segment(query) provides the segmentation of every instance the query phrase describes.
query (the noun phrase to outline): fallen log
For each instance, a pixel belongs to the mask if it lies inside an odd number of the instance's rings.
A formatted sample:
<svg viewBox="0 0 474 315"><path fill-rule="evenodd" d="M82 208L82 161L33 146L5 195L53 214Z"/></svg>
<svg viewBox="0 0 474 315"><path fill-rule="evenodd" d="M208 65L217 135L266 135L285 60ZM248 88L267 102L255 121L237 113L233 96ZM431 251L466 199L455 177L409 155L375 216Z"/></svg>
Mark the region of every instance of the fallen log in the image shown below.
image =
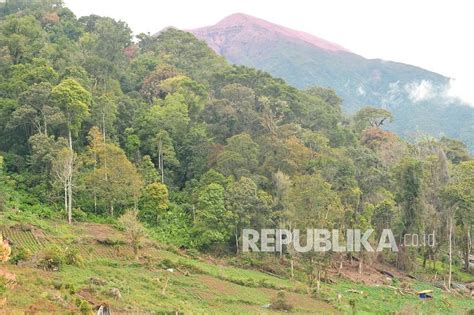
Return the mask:
<svg viewBox="0 0 474 315"><path fill-rule="evenodd" d="M375 269L382 274L387 276L391 278L395 278L395 275L387 271L379 269Z"/></svg>

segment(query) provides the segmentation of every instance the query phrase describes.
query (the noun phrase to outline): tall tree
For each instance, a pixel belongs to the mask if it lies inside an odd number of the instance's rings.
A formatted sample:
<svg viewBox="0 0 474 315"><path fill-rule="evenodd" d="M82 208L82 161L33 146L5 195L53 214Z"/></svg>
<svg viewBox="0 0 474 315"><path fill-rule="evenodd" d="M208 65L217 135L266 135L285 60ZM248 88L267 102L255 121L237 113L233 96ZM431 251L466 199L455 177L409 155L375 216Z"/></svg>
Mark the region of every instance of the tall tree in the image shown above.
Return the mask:
<svg viewBox="0 0 474 315"><path fill-rule="evenodd" d="M99 206L107 211L113 217L116 207L123 209L130 207L137 208L140 191L143 185L142 180L136 168L127 158L123 150L113 144L104 141L102 135L96 126L90 130L89 136L90 146L89 144L90 166L86 165L88 171L84 171L85 191L90 193L97 198Z"/></svg>
<svg viewBox="0 0 474 315"><path fill-rule="evenodd" d="M216 183L211 183L202 190L199 194L194 231L196 235L195 242L197 247L204 249L210 249L213 247L218 247L228 241L230 236L232 235L232 213L225 208L225 192L223 187Z"/></svg>
<svg viewBox="0 0 474 315"><path fill-rule="evenodd" d="M226 208L233 213L234 227L234 232L236 251L238 254L240 245L241 230L245 228L251 228L255 229L262 228L264 219L269 214L264 211L263 204L258 195L257 185L255 183L252 179L242 176L240 180L230 184L226 192Z"/></svg>
<svg viewBox="0 0 474 315"><path fill-rule="evenodd" d="M73 79L66 79L52 89L51 96L52 101L64 114L67 131L69 154L62 154L62 159L69 158L70 160L61 164L70 167L68 171L64 173L68 176L66 186L67 184L67 202L68 222L72 224L72 209L73 189L72 185L73 177L73 164L74 153L72 139L72 135L78 133L82 122L89 114L89 107L91 100L91 94Z"/></svg>
<svg viewBox="0 0 474 315"><path fill-rule="evenodd" d="M56 157L53 163L53 172L59 182L62 184L64 193L64 203L65 211L67 215L68 223L71 224L72 222L72 184L74 164L75 159L74 152L68 147L64 147L56 153Z"/></svg>
<svg viewBox="0 0 474 315"><path fill-rule="evenodd" d="M59 108L64 114L67 131L68 145L72 151L72 135L78 133L80 129L82 121L89 116L89 108L91 101L91 93L89 92L73 79L65 79L52 89L51 96L53 104Z"/></svg>
<svg viewBox="0 0 474 315"><path fill-rule="evenodd" d="M415 233L420 234L423 224L422 220L425 209L423 190L423 165L421 161L411 158L407 158L399 164L397 171L399 191L397 195L397 200L401 207L401 217L403 227L401 233L401 239L404 239L405 235ZM407 270L412 268L415 258L416 253L414 251L403 246L399 253L400 258L399 260L401 268Z"/></svg>
<svg viewBox="0 0 474 315"><path fill-rule="evenodd" d="M51 84L45 82L33 85L19 96L20 106L15 111L9 123L10 125L28 124L33 127L33 132L48 135L48 129L64 120L58 108L51 106L50 102Z"/></svg>
<svg viewBox="0 0 474 315"><path fill-rule="evenodd" d="M451 211L448 220L452 224L448 227L451 235L454 221L460 228L461 234L461 242L464 262L466 270L469 268L469 258L472 248L472 235L471 235L474 224L474 161L465 161L456 166L452 175L451 181L447 185L443 194L446 204Z"/></svg>
<svg viewBox="0 0 474 315"><path fill-rule="evenodd" d="M250 172L255 171L258 164L258 160L259 148L258 144L253 141L251 136L246 133L242 133L229 138L223 152L217 157L217 168L225 175L233 175L237 178L243 175L250 175Z"/></svg>
<svg viewBox="0 0 474 315"><path fill-rule="evenodd" d="M159 223L161 217L168 208L169 207L168 192L167 186L159 182L155 182L146 186L143 190L140 199L139 206L140 210L139 214L142 219L150 223L155 225Z"/></svg>
<svg viewBox="0 0 474 315"><path fill-rule="evenodd" d="M388 111L384 109L371 107L364 107L358 111L354 117L354 121L356 125L356 128L362 131L370 127L375 127L379 128L387 122L392 122L393 118L392 114Z"/></svg>

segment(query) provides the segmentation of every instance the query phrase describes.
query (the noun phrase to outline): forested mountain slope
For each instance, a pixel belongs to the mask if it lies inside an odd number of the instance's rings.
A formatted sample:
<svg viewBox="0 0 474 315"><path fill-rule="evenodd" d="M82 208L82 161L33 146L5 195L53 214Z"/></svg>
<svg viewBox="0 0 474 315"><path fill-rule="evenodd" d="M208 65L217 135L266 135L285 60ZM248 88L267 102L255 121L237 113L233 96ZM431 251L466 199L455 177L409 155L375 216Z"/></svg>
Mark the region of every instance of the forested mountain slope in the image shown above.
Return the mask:
<svg viewBox="0 0 474 315"><path fill-rule="evenodd" d="M377 262L407 272L433 273L445 279L446 286L451 287L452 280L469 281L469 273L453 279L447 265L450 260L453 271L469 270L470 237L474 218L474 161L463 143L449 138L421 140L415 143L408 143L384 128L393 115L385 109L365 107L352 116L343 115L341 98L332 90L319 87L300 90L265 72L244 66L231 65L190 33L170 28L155 36L139 34L134 42L128 24L107 17L89 16L78 18L58 1L9 1L0 12L0 215L2 229L8 231L16 224L27 223L29 229L44 231L51 223L58 228L56 237L69 239L66 248L95 246L90 239L79 242L81 222L106 222L108 227L97 226L97 232L111 233L110 225L123 232L126 244L107 241L119 251L125 244L132 253L124 267L143 271L159 267L151 258L159 258L139 240L147 235L155 244L166 244L194 256L209 255L224 257L246 267L274 271L266 261L271 255L241 253L243 229L281 228L374 229L373 239L378 239L384 229L391 228L397 240L411 233L425 234L437 232L436 247L412 248L398 252L369 253L363 252L347 256L336 253L296 253L284 247L275 267L293 291L294 280L303 285L304 292L320 301L327 295L337 297L333 289L322 285L328 270L352 260L361 271ZM41 249L27 260L32 268L43 268L51 249ZM15 264L26 255L20 241L18 247L13 246L9 263ZM103 272L121 274L120 264L106 260ZM80 283L101 268L86 264ZM47 270L39 278L55 277L55 265L46 264ZM73 249L68 258L60 257L73 265L79 258ZM55 224L59 220L70 223L70 228ZM250 299L255 304L265 299ZM22 267L12 266L20 274ZM348 310L347 300L342 309ZM49 241L57 245L53 236Z"/></svg>
<svg viewBox="0 0 474 315"><path fill-rule="evenodd" d="M462 140L474 150L474 109L461 101L447 95L449 87L449 78L411 65L377 59L367 59L342 47L311 35L293 30L244 14L235 14L227 17L215 25L191 30L198 38L206 41L211 48L232 63L254 67L266 71L298 88L306 88L314 86L322 86L334 89L343 100L343 107L347 112L352 113L367 105L389 109L394 115L395 119L390 129L409 139L418 138L422 133L438 137L446 136Z"/></svg>

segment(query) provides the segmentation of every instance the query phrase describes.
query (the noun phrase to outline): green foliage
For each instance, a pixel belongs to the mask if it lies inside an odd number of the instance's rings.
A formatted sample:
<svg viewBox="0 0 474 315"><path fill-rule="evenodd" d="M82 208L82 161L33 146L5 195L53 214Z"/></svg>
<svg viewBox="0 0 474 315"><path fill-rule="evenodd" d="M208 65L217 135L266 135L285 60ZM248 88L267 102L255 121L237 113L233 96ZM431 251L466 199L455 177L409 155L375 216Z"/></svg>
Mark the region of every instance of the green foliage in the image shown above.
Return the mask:
<svg viewBox="0 0 474 315"><path fill-rule="evenodd" d="M52 101L64 114L69 128L76 133L78 132L82 121L85 118L89 116L89 105L91 101L91 96L90 92L86 90L78 83L72 79L65 79L58 85L51 90L51 97Z"/></svg>
<svg viewBox="0 0 474 315"><path fill-rule="evenodd" d="M4 160L3 156L0 155L0 183L2 183L0 190L0 212L4 211L6 208L6 195L4 191L6 185L5 184L5 179L3 174L4 170L3 171L4 164Z"/></svg>
<svg viewBox="0 0 474 315"><path fill-rule="evenodd" d="M241 233L241 229L246 228L251 228L256 229L265 228L265 223L271 223L267 220L270 211L269 204L265 199L266 196L262 195L258 190L257 186L252 179L245 177L241 177L239 181L234 182L230 184L226 192L226 208L232 213L235 229L234 233L236 240L236 250L239 251L239 241Z"/></svg>
<svg viewBox="0 0 474 315"><path fill-rule="evenodd" d="M159 181L159 175L156 169L154 164L151 159L150 156L146 155L142 158L142 160L138 167L138 172L139 170L140 174L144 180L145 184L148 185Z"/></svg>
<svg viewBox="0 0 474 315"><path fill-rule="evenodd" d="M135 166L129 161L121 148L111 143L105 142L103 137L97 128L93 127L89 132L89 149L84 158L81 181L82 179L84 185L78 188L82 196L85 196L82 204L86 207L94 209L94 212L107 212L113 215L116 208L121 211L128 207L136 205L143 184L140 176ZM94 197L92 201L90 195Z"/></svg>
<svg viewBox="0 0 474 315"><path fill-rule="evenodd" d="M92 314L93 310L91 305L85 300L78 298L76 298L75 303L81 313L81 314L86 315Z"/></svg>
<svg viewBox="0 0 474 315"><path fill-rule="evenodd" d="M7 281L5 277L1 276L0 277L0 296L4 296L3 295L7 290Z"/></svg>
<svg viewBox="0 0 474 315"><path fill-rule="evenodd" d="M226 209L224 197L224 188L220 185L216 183L211 183L200 192L198 200L198 206L196 210L196 218L194 230L195 236L196 234L194 241L196 246L202 249L208 249L214 246L222 245L224 243L228 240L232 230L232 213Z"/></svg>
<svg viewBox="0 0 474 315"><path fill-rule="evenodd" d="M339 198L335 192L331 191L331 186L318 174L312 175L303 175L295 178L289 194L289 211L288 216L300 229L309 228L313 226L325 226L329 227L341 222L343 211Z"/></svg>
<svg viewBox="0 0 474 315"><path fill-rule="evenodd" d="M43 269L49 271L59 271L62 266L65 262L64 254L61 248L55 245L51 245L44 249L41 254L40 258L38 262L38 266Z"/></svg>
<svg viewBox="0 0 474 315"><path fill-rule="evenodd" d="M25 61L30 61L38 54L40 49L43 47L44 43L43 39L45 34L38 20L32 15L17 16L13 15L9 15L1 21L0 27L2 35L0 39L3 47L7 47L13 63L18 64Z"/></svg>
<svg viewBox="0 0 474 315"><path fill-rule="evenodd" d="M189 248L193 246L192 231L193 221L191 215L184 210L182 206L171 203L168 210L161 216L157 226L150 229L151 236L164 243L175 245L175 246Z"/></svg>
<svg viewBox="0 0 474 315"><path fill-rule="evenodd" d="M131 210L127 210L119 219L119 223L126 234L131 247L132 247L135 257L137 257L139 249L141 246L146 231L142 225L138 220L138 215L137 211Z"/></svg>
<svg viewBox="0 0 474 315"><path fill-rule="evenodd" d="M32 251L27 248L16 246L12 253L12 255L9 260L10 263L15 264L19 264L20 262L24 262L29 260L32 256Z"/></svg>
<svg viewBox="0 0 474 315"><path fill-rule="evenodd" d="M392 114L388 111L384 109L369 107L364 107L358 111L354 117L354 121L358 130L362 130L366 129L370 127L378 127L382 126L385 122L392 122L393 118Z"/></svg>
<svg viewBox="0 0 474 315"><path fill-rule="evenodd" d="M412 159L407 159L402 161L398 168L398 178L401 189L398 194L398 200L401 205L402 203L402 219L404 226L404 233L414 232L415 233L421 230L421 215L423 212L423 201L422 197L423 187L423 181L422 162Z"/></svg>
<svg viewBox="0 0 474 315"><path fill-rule="evenodd" d="M456 140L444 137L440 139L440 143L444 146L444 150L448 159L455 164L472 159L472 157L467 150L467 146L463 142Z"/></svg>
<svg viewBox="0 0 474 315"><path fill-rule="evenodd" d="M141 195L139 204L140 210L140 218L145 221L152 224L156 224L160 222L160 219L168 208L168 191L167 186L163 184L158 182L154 182L146 186L143 190Z"/></svg>
<svg viewBox="0 0 474 315"><path fill-rule="evenodd" d="M379 59L367 59L347 51L330 52L303 41L281 35L271 27L262 27L257 30L250 28L232 28L230 24L225 26L204 28L195 34L207 42L234 64L257 68L260 73L268 72L275 77L281 78L293 86L299 88L309 88L314 86L331 87L340 99L344 99L344 111L351 114L370 104L392 111L394 122L386 125L393 131L407 139L412 139L414 131L436 137L448 136L466 142L472 154L474 148L472 124L474 109L466 102L452 99L447 103L445 97L417 98L410 92L427 81L433 89L443 90L449 86L449 78L418 67ZM346 133L333 125L331 132L340 142ZM263 78L259 77L255 81L270 89L275 89ZM326 102L334 102L332 96L321 93L320 97ZM320 111L319 117L323 118L325 113ZM249 75L249 81L257 76ZM324 118L316 121L324 124ZM311 88L310 94L316 94ZM245 17L246 23L250 23Z"/></svg>
<svg viewBox="0 0 474 315"><path fill-rule="evenodd" d="M203 42L196 39L192 34L169 27L166 31L161 32L151 50L159 57L165 60L169 64L179 69L183 69L191 78L198 78L206 80L223 67L228 67L223 58L213 53L211 49Z"/></svg>
<svg viewBox="0 0 474 315"><path fill-rule="evenodd" d="M343 114L341 96L345 101L351 90L338 86L339 93L320 87L299 90L264 72L247 67L231 65L191 34L170 28L154 36L142 34L132 43L131 30L124 22L92 15L79 18L57 1L33 1L11 0L0 14L0 206L9 220L20 220L52 230L46 219L64 219L64 199L71 198L74 222L85 221L115 223L115 218L124 214L118 222L137 257L145 231L160 241L180 247L226 253L238 250L242 228L373 227L379 233L385 228L393 228L398 239L405 233L435 231L440 235L439 244L433 251L413 250L409 259L415 263L417 255L439 259L446 255L445 208L452 209L455 223L455 261L461 261L468 251L468 232L472 227L472 157L462 142L446 138L409 144L382 127L406 107L393 107L393 114L385 109L364 107L352 118ZM47 269L59 268L63 262L81 261L72 248L65 258L49 248L40 264ZM316 259L310 274L323 268L331 257L299 257L308 266ZM396 128L418 122L417 114L426 113L425 103L409 109L414 122L399 123ZM233 281L255 287L259 283L232 275ZM469 112L459 109L464 114L459 124L471 123ZM284 48L290 55L295 51L278 42L274 49ZM351 68L353 64L339 64L335 69ZM300 59L296 54L288 59L291 64ZM322 80L333 80L317 70ZM457 137L466 139L467 131ZM25 253L18 252L17 262ZM146 223L146 230L136 218ZM300 78L292 75L291 82Z"/></svg>
<svg viewBox="0 0 474 315"><path fill-rule="evenodd" d="M68 265L73 265L79 267L84 267L84 259L81 255L79 251L76 247L69 246L65 248L64 253L64 263Z"/></svg>
<svg viewBox="0 0 474 315"><path fill-rule="evenodd" d="M50 244L41 251L38 262L37 261L37 266L45 270L50 271L60 271L63 265L70 265L80 267L84 267L84 260L79 251L76 247L68 246L64 248L54 244Z"/></svg>
<svg viewBox="0 0 474 315"><path fill-rule="evenodd" d="M232 175L236 178L238 178L243 175L249 175L256 169L258 162L257 158L259 153L259 146L254 142L249 134L244 133L229 138L223 152L217 157L217 169L223 174L227 176Z"/></svg>

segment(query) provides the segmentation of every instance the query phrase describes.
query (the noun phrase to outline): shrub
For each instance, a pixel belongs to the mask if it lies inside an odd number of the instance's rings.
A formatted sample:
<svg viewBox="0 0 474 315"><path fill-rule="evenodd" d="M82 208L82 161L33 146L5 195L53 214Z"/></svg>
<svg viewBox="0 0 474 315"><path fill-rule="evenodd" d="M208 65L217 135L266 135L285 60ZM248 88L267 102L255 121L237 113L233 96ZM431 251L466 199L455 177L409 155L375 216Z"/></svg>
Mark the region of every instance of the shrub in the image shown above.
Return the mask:
<svg viewBox="0 0 474 315"><path fill-rule="evenodd" d="M65 262L65 258L61 250L58 246L53 245L48 247L47 247L41 252L39 261L38 262L38 266L48 271L59 271L61 267L64 263Z"/></svg>
<svg viewBox="0 0 474 315"><path fill-rule="evenodd" d="M174 245L179 248L190 248L192 245L192 240L191 231L192 223L189 215L183 207L172 203L167 211L160 215L160 219L157 225L150 228L150 236L162 243Z"/></svg>
<svg viewBox="0 0 474 315"><path fill-rule="evenodd" d="M38 202L32 205L24 204L23 206L23 210L30 213L34 214L37 218L42 219L52 219L56 217L57 217L57 212L56 212L50 208Z"/></svg>
<svg viewBox="0 0 474 315"><path fill-rule="evenodd" d="M84 267L84 259L80 254L77 248L71 247L67 247L63 249L55 245L52 245L47 247L40 253L40 257L38 261L37 265L45 270L50 271L59 271L63 264L74 265L80 267Z"/></svg>
<svg viewBox="0 0 474 315"><path fill-rule="evenodd" d="M192 248L186 250L186 254L192 258L196 259L200 257L200 253L196 249Z"/></svg>
<svg viewBox="0 0 474 315"><path fill-rule="evenodd" d="M132 247L134 254L135 258L139 257L138 256L138 251L141 246L142 241L145 236L145 230L137 218L137 211L132 210L128 210L125 214L120 217L119 222L124 228L131 247Z"/></svg>
<svg viewBox="0 0 474 315"><path fill-rule="evenodd" d="M91 305L86 301L82 299L78 298L76 298L75 303L81 313L87 315L92 314L92 310L93 312Z"/></svg>
<svg viewBox="0 0 474 315"><path fill-rule="evenodd" d="M70 295L74 295L76 292L77 291L74 285L72 284L65 284L64 288Z"/></svg>
<svg viewBox="0 0 474 315"><path fill-rule="evenodd" d="M88 216L86 212L85 213L82 209L76 208L74 209L73 210L73 219L78 222L83 222L87 221Z"/></svg>
<svg viewBox="0 0 474 315"><path fill-rule="evenodd" d="M22 261L26 261L30 259L32 256L32 254L30 250L26 248L22 247L15 247L15 249L13 252L14 256L10 257L10 262L13 264L17 264Z"/></svg>
<svg viewBox="0 0 474 315"><path fill-rule="evenodd" d="M294 307L287 301L286 297L285 292L282 290L278 292L276 297L272 302L270 306L271 309L281 311L287 311L285 312L292 311L290 310Z"/></svg>
<svg viewBox="0 0 474 315"><path fill-rule="evenodd" d="M166 258L162 260L159 264L163 269L174 268L176 267L176 264L172 261L169 259Z"/></svg>
<svg viewBox="0 0 474 315"><path fill-rule="evenodd" d="M66 249L64 255L64 262L68 265L74 265L79 267L83 267L84 265L84 260L82 256L80 254L78 249L73 247L66 247Z"/></svg>
<svg viewBox="0 0 474 315"><path fill-rule="evenodd" d="M5 211L7 207L6 204L6 196L3 191L0 190L0 212L1 212Z"/></svg>
<svg viewBox="0 0 474 315"><path fill-rule="evenodd" d="M1 276L0 277L0 295L4 294L6 292L7 288L7 281L5 277Z"/></svg>
<svg viewBox="0 0 474 315"><path fill-rule="evenodd" d="M61 281L57 280L53 280L52 282L52 286L57 290L59 290L63 287L63 283Z"/></svg>

